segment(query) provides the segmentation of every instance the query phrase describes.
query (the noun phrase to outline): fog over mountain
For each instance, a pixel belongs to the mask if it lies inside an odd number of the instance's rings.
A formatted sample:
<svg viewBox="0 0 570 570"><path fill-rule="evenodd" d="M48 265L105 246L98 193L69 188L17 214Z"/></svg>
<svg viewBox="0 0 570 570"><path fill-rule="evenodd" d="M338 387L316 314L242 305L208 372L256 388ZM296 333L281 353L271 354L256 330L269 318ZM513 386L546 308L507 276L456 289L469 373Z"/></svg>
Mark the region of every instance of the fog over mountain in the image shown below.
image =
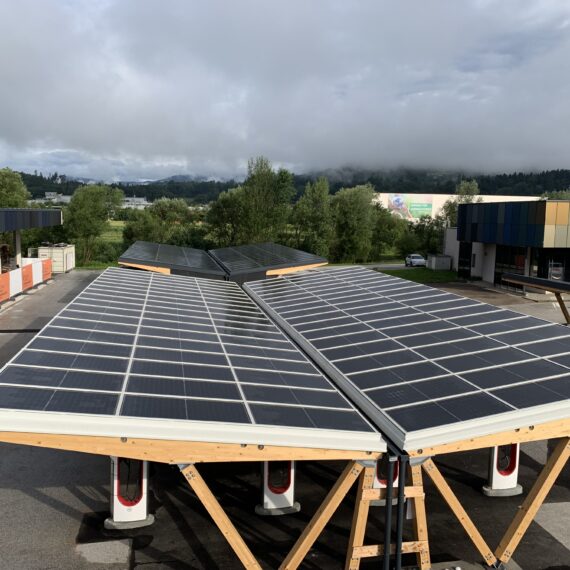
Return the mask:
<svg viewBox="0 0 570 570"><path fill-rule="evenodd" d="M564 0L488 0L415 2L267 1L113 0L0 0L0 165L26 171L63 172L69 175L108 180L160 179L179 174L224 177L243 176L248 157L261 154L299 173L351 165L371 169L406 167L487 172L570 168L570 3Z"/></svg>

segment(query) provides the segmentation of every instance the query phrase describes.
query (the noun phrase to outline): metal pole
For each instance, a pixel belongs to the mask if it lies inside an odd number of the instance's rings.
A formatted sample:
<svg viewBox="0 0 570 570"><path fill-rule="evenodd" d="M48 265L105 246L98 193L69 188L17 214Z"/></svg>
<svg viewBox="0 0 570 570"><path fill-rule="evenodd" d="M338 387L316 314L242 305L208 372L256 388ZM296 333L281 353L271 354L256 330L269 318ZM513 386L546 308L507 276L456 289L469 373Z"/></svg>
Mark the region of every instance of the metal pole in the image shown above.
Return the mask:
<svg viewBox="0 0 570 570"><path fill-rule="evenodd" d="M403 454L400 458L398 488L397 522L396 533L396 550L395 554L396 566L395 565L396 570L401 570L402 566L402 552L403 530L404 520L405 490L408 456Z"/></svg>
<svg viewBox="0 0 570 570"><path fill-rule="evenodd" d="M385 518L384 556L383 561L383 570L390 570L390 557L391 541L392 519L392 505L393 485L395 462L398 458L390 455L388 465L388 469L386 491Z"/></svg>

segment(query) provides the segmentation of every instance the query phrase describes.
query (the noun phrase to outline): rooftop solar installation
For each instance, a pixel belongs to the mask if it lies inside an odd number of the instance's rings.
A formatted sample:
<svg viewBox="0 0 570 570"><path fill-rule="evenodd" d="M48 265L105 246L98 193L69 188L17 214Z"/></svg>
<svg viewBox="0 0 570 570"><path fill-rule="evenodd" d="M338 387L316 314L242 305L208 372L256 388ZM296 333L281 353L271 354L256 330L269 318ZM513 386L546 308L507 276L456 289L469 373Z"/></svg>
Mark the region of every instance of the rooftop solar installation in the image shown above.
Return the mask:
<svg viewBox="0 0 570 570"><path fill-rule="evenodd" d="M119 264L140 267L148 269L157 268L167 269L166 273L202 277L225 279L226 272L203 250L143 241L137 241L128 248L119 259Z"/></svg>
<svg viewBox="0 0 570 570"><path fill-rule="evenodd" d="M245 285L245 289L335 382L387 437L402 449L411 450L509 430L521 426L570 417L570 330L566 327L359 267L308 271L274 280L260 281Z"/></svg>
<svg viewBox="0 0 570 570"><path fill-rule="evenodd" d="M268 275L278 274L287 269L315 267L328 263L325 258L275 243L262 243L215 249L209 252L212 256L226 271L231 279L240 281L263 278Z"/></svg>
<svg viewBox="0 0 570 570"><path fill-rule="evenodd" d="M229 443L246 443L341 449L385 450L385 444L377 430L235 284L229 282L109 268L96 279L40 331L37 336L0 371L0 430L63 434L134 437Z"/></svg>

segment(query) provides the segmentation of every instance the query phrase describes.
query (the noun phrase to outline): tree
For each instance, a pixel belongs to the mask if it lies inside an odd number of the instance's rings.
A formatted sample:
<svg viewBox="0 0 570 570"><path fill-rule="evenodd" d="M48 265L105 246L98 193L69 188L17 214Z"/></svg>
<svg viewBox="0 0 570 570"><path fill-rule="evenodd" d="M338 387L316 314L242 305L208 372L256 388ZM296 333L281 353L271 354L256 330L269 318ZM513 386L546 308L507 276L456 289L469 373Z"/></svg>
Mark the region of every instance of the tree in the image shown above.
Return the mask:
<svg viewBox="0 0 570 570"><path fill-rule="evenodd" d="M110 213L114 208L118 208L122 200L115 190L103 185L89 185L77 189L71 200L64 217L64 223L67 234L77 242L81 263L85 265L92 261L98 239L107 227Z"/></svg>
<svg viewBox="0 0 570 570"><path fill-rule="evenodd" d="M268 241L277 241L283 234L287 224L290 205L295 193L292 174L284 169L274 172L270 161L264 157L249 160L247 177L243 184L243 205L241 221L238 234L238 241L242 243L252 243Z"/></svg>
<svg viewBox="0 0 570 570"><path fill-rule="evenodd" d="M443 248L443 240L444 236L445 220L440 216L433 218L429 216L423 216L418 222L413 225L413 231L418 239L417 250L424 255L441 253Z"/></svg>
<svg viewBox="0 0 570 570"><path fill-rule="evenodd" d="M0 169L0 207L5 208L25 208L31 196L23 182L22 177L17 173L8 168Z"/></svg>
<svg viewBox="0 0 570 570"><path fill-rule="evenodd" d="M332 260L342 262L365 262L368 258L371 248L371 243L373 224L373 207L372 203L374 192L371 184L341 189L332 199L334 223L334 237L331 252Z"/></svg>
<svg viewBox="0 0 570 570"><path fill-rule="evenodd" d="M380 203L376 202L373 207L373 220L372 243L370 257L373 260L380 260L383 252L388 248L394 246L401 234L407 229L408 223L404 220L394 215Z"/></svg>
<svg viewBox="0 0 570 570"><path fill-rule="evenodd" d="M406 256L419 250L420 242L418 237L413 230L410 224L403 233L397 238L396 245L400 257L405 258Z"/></svg>
<svg viewBox="0 0 570 570"><path fill-rule="evenodd" d="M481 202L481 198L479 196L479 187L476 180L462 180L456 187L455 196L446 201L442 208L441 215L443 219L448 227L455 227L457 224L457 216L458 204Z"/></svg>
<svg viewBox="0 0 570 570"><path fill-rule="evenodd" d="M302 196L294 207L292 219L295 230L295 247L328 258L332 229L332 220L331 203L328 180L322 177L313 183L308 182Z"/></svg>
<svg viewBox="0 0 570 570"><path fill-rule="evenodd" d="M243 201L244 190L241 187L222 192L219 196L211 205L206 215L206 223L208 224L212 238L218 247L226 247L237 243L242 221Z"/></svg>

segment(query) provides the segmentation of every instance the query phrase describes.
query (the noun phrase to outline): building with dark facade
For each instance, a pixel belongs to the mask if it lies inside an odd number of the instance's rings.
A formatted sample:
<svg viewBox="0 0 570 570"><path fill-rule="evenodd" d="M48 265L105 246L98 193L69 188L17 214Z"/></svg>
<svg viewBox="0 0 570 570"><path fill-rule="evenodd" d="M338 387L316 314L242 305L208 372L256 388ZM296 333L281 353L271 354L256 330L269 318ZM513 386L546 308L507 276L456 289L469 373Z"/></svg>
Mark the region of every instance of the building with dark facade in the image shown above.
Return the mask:
<svg viewBox="0 0 570 570"><path fill-rule="evenodd" d="M461 204L458 208L458 227L447 230L445 252L454 258L454 266L463 278L479 278L491 283L500 284L502 273L510 273L570 281L570 201L543 201Z"/></svg>

